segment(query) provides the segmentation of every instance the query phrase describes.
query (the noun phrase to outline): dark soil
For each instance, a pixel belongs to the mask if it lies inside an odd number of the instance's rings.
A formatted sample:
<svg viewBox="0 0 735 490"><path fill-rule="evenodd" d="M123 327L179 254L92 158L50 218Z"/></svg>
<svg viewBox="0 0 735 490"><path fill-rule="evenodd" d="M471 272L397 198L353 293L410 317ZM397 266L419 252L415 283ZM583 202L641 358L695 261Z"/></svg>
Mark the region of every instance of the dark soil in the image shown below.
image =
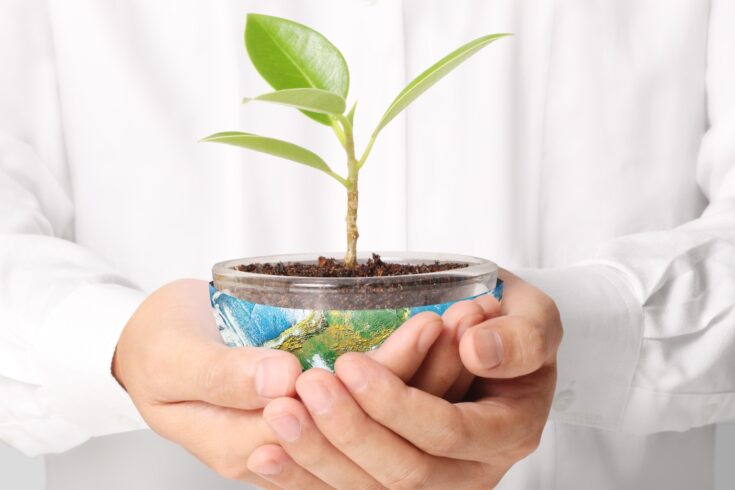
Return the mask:
<svg viewBox="0 0 735 490"><path fill-rule="evenodd" d="M370 259L353 267L347 267L344 263L333 258L319 257L318 263L314 264L284 262L272 263L257 263L237 266L236 270L246 272L278 276L301 277L372 277L399 276L413 274L421 274L446 271L466 267L467 263L449 263L437 262L426 264L412 264L390 263L383 262L379 254L373 254Z"/></svg>
<svg viewBox="0 0 735 490"><path fill-rule="evenodd" d="M470 265L466 263L437 262L422 264L389 263L382 261L379 255L373 254L372 258L358 264L353 268L346 267L343 262L332 258L320 257L317 263L260 263L237 266L235 270L261 274L262 276L248 280L249 287L240 291L238 297L254 303L302 309L321 309L354 310L413 307L455 301L478 293L476 279L469 276L431 273L460 269ZM291 284L285 292L282 283L275 278L281 276L313 278L355 278L348 283L332 284L322 290L315 290L311 282ZM374 278L409 275L405 280L383 281Z"/></svg>

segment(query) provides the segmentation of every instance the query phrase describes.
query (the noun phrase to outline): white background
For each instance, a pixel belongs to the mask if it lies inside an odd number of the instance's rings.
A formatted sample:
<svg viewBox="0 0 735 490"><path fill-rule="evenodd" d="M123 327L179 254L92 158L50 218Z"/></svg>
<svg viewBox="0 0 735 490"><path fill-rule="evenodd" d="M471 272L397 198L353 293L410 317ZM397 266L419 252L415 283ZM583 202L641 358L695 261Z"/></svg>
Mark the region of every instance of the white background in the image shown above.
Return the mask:
<svg viewBox="0 0 735 490"><path fill-rule="evenodd" d="M29 458L24 456L6 445L0 443L0 490L45 490L45 472L43 457ZM730 490L735 488L735 446L735 424L721 425L718 430L717 444L716 479L716 490ZM160 490L170 490L168 489L156 489Z"/></svg>

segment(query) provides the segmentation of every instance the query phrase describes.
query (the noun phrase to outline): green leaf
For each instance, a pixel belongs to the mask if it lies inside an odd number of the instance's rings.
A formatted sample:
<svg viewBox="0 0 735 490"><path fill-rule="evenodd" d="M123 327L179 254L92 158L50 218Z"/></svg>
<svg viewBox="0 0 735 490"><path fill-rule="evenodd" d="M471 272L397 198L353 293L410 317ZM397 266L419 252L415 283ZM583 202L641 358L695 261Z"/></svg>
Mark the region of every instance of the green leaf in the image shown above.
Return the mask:
<svg viewBox="0 0 735 490"><path fill-rule="evenodd" d="M343 179L334 173L322 158L311 151L295 144L281 140L240 132L221 132L208 136L200 141L211 142L228 144L268 154L286 159L309 166L324 172L338 180L343 181Z"/></svg>
<svg viewBox="0 0 735 490"><path fill-rule="evenodd" d="M394 118L418 97L454 69L477 52L495 40L513 34L502 33L483 36L468 43L455 50L437 62L418 76L403 89L391 104L383 116L373 133L373 137L379 132Z"/></svg>
<svg viewBox="0 0 735 490"><path fill-rule="evenodd" d="M309 88L298 88L281 90L261 95L254 98L244 98L243 103L254 101L260 101L276 103L296 108L324 114L331 114L335 115L344 113L346 106L345 99L341 96L325 90Z"/></svg>
<svg viewBox="0 0 735 490"><path fill-rule="evenodd" d="M349 87L349 71L343 56L337 48L321 34L311 28L287 19L258 14L248 14L245 31L245 43L248 54L257 71L276 90L299 88L312 88L330 91L346 99ZM309 117L325 125L332 125L330 116L307 111L302 111Z"/></svg>

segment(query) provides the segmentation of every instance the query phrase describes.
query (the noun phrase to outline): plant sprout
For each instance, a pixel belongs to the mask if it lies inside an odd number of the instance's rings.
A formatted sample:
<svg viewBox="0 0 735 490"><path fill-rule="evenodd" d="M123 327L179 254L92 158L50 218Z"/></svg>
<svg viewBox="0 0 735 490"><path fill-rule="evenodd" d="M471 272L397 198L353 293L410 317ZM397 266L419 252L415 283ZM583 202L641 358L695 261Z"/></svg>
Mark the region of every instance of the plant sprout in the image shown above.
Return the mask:
<svg viewBox="0 0 735 490"><path fill-rule="evenodd" d="M427 69L407 85L392 102L378 123L361 155L356 152L353 131L356 101L346 114L349 84L349 71L343 55L329 40L315 30L291 20L259 14L248 14L245 31L245 46L250 59L256 70L276 90L253 98L244 98L243 103L255 101L279 104L295 108L313 120L332 129L346 155L347 176L340 176L319 156L310 150L283 140L241 132L220 132L207 137L201 141L229 144L287 159L320 170L345 187L347 194L346 230L347 246L344 262L348 268L356 265L356 243L359 235L357 225L359 173L369 156L377 137L384 127L425 91L463 62L490 43L509 34L493 34L480 37L456 49Z"/></svg>

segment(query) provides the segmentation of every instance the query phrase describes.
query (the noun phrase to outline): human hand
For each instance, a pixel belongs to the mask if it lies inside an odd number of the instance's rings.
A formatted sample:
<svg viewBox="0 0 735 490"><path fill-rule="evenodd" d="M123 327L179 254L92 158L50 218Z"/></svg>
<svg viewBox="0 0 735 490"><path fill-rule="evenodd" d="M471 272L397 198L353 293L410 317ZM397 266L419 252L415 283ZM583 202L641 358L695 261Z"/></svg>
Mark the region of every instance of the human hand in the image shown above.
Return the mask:
<svg viewBox="0 0 735 490"><path fill-rule="evenodd" d="M266 407L265 418L279 436L281 446L269 445L255 450L247 464L257 472L261 464L268 463L277 473L262 476L280 487L319 488L478 488L496 485L509 468L536 448L550 408L556 376L556 355L562 332L558 312L551 298L511 274L503 272L506 288L501 315L472 326L464 325L459 344L459 356L470 372L484 378L475 380L464 401L455 404L406 384L402 379L368 354L346 354L337 361L336 377L322 370L309 370L298 379L296 388L304 404L292 399L277 399ZM465 375L460 373L441 382L447 393L454 389ZM301 481L296 469L304 468L317 478Z"/></svg>
<svg viewBox="0 0 735 490"><path fill-rule="evenodd" d="M181 280L169 284L151 294L129 320L121 335L113 363L113 374L128 392L140 413L151 428L160 435L181 445L222 476L254 483L266 487L272 486L248 470L246 463L253 449L265 444L277 442L262 417L262 408L272 399L295 395L295 380L302 370L298 361L292 354L277 350L249 348L228 348L222 343L209 303L208 285L205 281Z"/></svg>

